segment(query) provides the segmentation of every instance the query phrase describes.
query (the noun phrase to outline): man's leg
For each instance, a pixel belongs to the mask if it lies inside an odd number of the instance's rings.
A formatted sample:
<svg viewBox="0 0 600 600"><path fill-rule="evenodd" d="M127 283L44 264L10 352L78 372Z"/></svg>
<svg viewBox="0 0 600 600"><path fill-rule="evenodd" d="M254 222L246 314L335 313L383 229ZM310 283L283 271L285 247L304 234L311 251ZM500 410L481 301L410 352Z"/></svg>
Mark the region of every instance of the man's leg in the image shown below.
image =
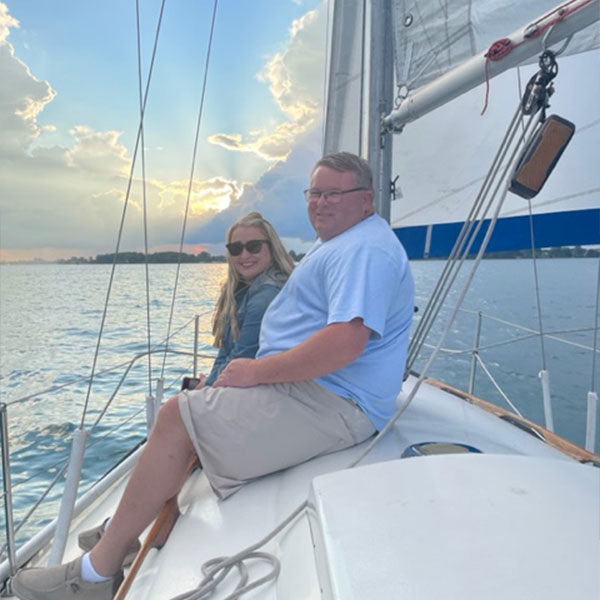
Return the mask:
<svg viewBox="0 0 600 600"><path fill-rule="evenodd" d="M165 502L179 492L184 483L190 462L196 454L180 415L178 401L178 397L173 397L160 409L157 421L144 450L133 472L108 530L91 552L91 561L96 571L103 576L111 576L119 571L124 557L132 543L157 516Z"/></svg>

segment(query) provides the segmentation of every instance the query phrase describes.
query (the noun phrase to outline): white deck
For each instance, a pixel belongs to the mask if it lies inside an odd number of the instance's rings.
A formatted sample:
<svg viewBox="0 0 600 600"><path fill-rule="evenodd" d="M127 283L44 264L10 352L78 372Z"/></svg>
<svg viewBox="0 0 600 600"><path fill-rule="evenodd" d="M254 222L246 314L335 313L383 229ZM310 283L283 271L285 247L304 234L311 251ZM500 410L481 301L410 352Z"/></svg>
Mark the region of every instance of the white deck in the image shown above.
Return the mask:
<svg viewBox="0 0 600 600"><path fill-rule="evenodd" d="M568 462L520 456L473 454L423 457L399 460L321 476L314 481L311 495L317 530L321 538L316 548L326 599L417 599L478 600L589 599L600 598L598 493L600 480L596 468Z"/></svg>
<svg viewBox="0 0 600 600"><path fill-rule="evenodd" d="M251 483L226 501L218 502L201 471L192 476L180 498L182 513L164 549L150 553L128 597L138 600L166 600L193 588L202 579L201 564L217 556L231 556L262 538L309 496L314 478L314 506L320 505L324 536L312 531L308 515L304 515L263 549L280 557L282 568L278 580L248 594L247 599L274 600L363 599L397 597L428 600L447 598L479 598L553 598L548 589L560 589L552 577L560 571L555 566L564 556L564 580L576 578L571 588L583 590L576 600L598 600L586 571L599 557L598 517L600 469L581 465L536 438L462 400L425 384L393 429L361 464L370 466L341 472L363 451L364 445L320 458ZM486 454L476 455L398 459L407 445L428 441L463 442L477 447ZM100 507L88 511L72 526L73 535L113 513L122 489L121 483ZM520 547L540 557L529 571L533 584L523 588L529 595L516 594L529 569L516 569L523 564ZM516 548L507 535L500 539L505 523L514 521ZM403 594L389 594L389 584L401 576ZM319 547L316 560L313 540L327 540L328 555ZM64 560L70 560L80 553L71 540ZM213 598L224 598L234 585L228 582ZM387 495L394 498L388 505L380 499ZM484 583L497 595L481 591ZM446 579L435 588L432 581ZM585 522L589 536L580 530ZM368 578L376 574L377 586ZM413 383L411 379L405 386L407 392Z"/></svg>

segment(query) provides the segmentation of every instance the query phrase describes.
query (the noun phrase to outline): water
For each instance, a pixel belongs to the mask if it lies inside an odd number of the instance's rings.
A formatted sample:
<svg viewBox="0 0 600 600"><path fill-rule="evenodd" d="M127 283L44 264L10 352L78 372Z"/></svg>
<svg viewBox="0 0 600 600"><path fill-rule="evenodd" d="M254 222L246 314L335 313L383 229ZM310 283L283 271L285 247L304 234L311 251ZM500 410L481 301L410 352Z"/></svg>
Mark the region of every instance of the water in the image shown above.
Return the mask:
<svg viewBox="0 0 600 600"><path fill-rule="evenodd" d="M0 268L0 401L8 403L9 432L17 524L57 473L68 456L72 431L79 426L89 387L84 379L89 377L110 273L110 265L5 265ZM534 329L539 329L532 263L528 260L489 260L482 263L463 306L470 312L459 313L444 347L464 350L472 347L477 311ZM598 265L596 259L547 259L537 261L544 331L584 329L588 331L560 334L564 339L592 347ZM144 356L133 366L101 423L93 430L89 441L90 455L84 465L84 489L145 436L145 398L149 387L148 360ZM118 265L96 372L125 362L147 350L145 272L143 265ZM592 384L592 353L577 346L567 346L546 338L544 346L546 368L550 371L555 428L560 434L583 446L585 431L586 394ZM538 373L542 366L540 338L531 338L485 350L480 354L496 381L525 417L544 422ZM199 314L199 352L212 353L210 332L212 311L226 267L222 264L190 264L181 266L178 297L171 332L187 325L170 344L171 350L191 353L193 346L193 315ZM151 292L152 344L166 338L176 265L150 265ZM470 354L453 355L445 353L435 363L429 374L465 390L469 382ZM97 377L90 394L85 421L87 428L92 427L125 370L125 366ZM444 263L438 261L413 262L420 315ZM164 374L167 397L177 391L183 375L192 373L192 358L188 355L170 355ZM524 332L484 317L480 343L481 347L524 336ZM33 521L18 532L21 541L55 516L61 489L57 484L44 507L36 511ZM475 394L505 407L504 399L479 369ZM152 387L163 369L161 356L152 356ZM78 383L47 394L38 392L80 379ZM208 372L212 361L203 357L198 370ZM435 329L430 343L437 343L444 322ZM414 366L422 370L429 351ZM30 394L36 397L23 403L14 401ZM4 525L0 520L0 543L4 543ZM459 294L452 292L449 307ZM94 451L102 442L102 453ZM446 318L451 308L444 308Z"/></svg>

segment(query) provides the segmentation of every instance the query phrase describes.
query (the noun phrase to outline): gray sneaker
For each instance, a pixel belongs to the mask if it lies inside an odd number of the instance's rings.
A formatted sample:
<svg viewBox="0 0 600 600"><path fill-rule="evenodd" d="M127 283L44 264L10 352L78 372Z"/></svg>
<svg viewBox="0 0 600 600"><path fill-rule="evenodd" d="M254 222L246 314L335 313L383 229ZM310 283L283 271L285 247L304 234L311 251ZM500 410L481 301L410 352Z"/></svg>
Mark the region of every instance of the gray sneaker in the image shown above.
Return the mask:
<svg viewBox="0 0 600 600"><path fill-rule="evenodd" d="M86 552L90 552L99 541L103 535L105 530L105 525L108 520L107 518L101 525L85 531L79 534L78 539L78 544L80 548ZM123 561L123 566L128 566L132 564L141 547L139 540L136 540L130 547Z"/></svg>
<svg viewBox="0 0 600 600"><path fill-rule="evenodd" d="M70 563L54 567L42 568L28 568L18 571L12 580L12 592L21 600L112 600L118 589L123 579L122 570L108 581L101 583L89 583L82 580L81 575L81 556Z"/></svg>

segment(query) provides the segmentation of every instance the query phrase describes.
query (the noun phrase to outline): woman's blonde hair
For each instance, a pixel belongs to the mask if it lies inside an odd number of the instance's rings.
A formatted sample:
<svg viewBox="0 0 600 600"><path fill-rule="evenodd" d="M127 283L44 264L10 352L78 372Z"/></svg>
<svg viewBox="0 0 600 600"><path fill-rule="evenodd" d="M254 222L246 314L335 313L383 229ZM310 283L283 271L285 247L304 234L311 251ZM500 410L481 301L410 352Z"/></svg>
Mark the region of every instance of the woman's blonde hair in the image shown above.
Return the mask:
<svg viewBox="0 0 600 600"><path fill-rule="evenodd" d="M230 321L233 340L239 339L240 332L237 317L237 309L235 299L235 294L240 288L243 282L233 265L229 253L227 253L228 271L227 279L222 286L219 298L216 305L213 321L214 346L218 348L223 347L227 321ZM266 238L270 243L270 248L272 259L272 267L279 271L284 281L288 278L294 267L294 262L284 247L276 231L269 221L263 218L259 212L251 212L232 225L227 233L226 242L229 243L235 230L239 227L255 227L261 230Z"/></svg>

